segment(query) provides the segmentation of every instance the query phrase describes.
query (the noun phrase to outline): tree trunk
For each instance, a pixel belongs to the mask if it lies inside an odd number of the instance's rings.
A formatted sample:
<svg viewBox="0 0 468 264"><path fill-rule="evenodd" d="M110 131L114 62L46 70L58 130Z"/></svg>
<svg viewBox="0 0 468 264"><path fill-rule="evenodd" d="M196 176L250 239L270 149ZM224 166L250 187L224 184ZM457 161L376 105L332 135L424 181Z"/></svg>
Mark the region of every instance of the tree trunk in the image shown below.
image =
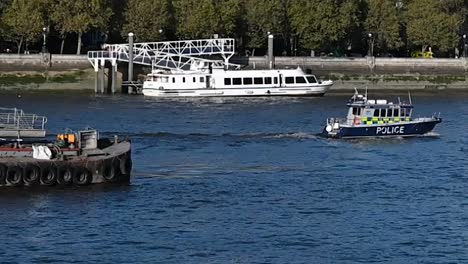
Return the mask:
<svg viewBox="0 0 468 264"><path fill-rule="evenodd" d="M65 41L65 37L63 37L61 41L60 54L63 54L64 45Z"/></svg>
<svg viewBox="0 0 468 264"><path fill-rule="evenodd" d="M82 34L81 31L78 35L78 42L77 51L77 55L80 55L81 53L81 47L82 43L81 40Z"/></svg>
<svg viewBox="0 0 468 264"><path fill-rule="evenodd" d="M422 45L422 52L424 53L428 45Z"/></svg>
<svg viewBox="0 0 468 264"><path fill-rule="evenodd" d="M22 36L18 44L18 56L21 52L21 49L23 41L23 37Z"/></svg>

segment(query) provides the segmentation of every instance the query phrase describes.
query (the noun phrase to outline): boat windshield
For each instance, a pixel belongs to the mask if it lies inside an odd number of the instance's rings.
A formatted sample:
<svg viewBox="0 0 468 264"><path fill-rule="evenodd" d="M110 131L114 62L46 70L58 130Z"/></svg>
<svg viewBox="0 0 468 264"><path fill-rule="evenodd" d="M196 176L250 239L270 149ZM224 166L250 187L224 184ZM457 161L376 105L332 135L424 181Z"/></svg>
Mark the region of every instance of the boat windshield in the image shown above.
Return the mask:
<svg viewBox="0 0 468 264"><path fill-rule="evenodd" d="M306 76L308 83L317 83L317 81L315 77L316 76Z"/></svg>

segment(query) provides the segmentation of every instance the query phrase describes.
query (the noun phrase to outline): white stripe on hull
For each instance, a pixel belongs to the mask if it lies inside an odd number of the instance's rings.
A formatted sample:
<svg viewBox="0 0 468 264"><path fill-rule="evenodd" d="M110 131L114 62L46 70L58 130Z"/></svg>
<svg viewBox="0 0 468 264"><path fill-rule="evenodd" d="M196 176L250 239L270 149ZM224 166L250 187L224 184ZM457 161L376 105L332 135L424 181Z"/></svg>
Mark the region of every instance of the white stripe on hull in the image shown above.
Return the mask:
<svg viewBox="0 0 468 264"><path fill-rule="evenodd" d="M325 94L332 85L321 85L323 86L309 87L292 87L270 88L259 88L247 89L243 88L237 89L166 89L157 89L143 88L142 92L145 96L168 97L220 97L225 96L229 97L240 96L294 96L319 96Z"/></svg>

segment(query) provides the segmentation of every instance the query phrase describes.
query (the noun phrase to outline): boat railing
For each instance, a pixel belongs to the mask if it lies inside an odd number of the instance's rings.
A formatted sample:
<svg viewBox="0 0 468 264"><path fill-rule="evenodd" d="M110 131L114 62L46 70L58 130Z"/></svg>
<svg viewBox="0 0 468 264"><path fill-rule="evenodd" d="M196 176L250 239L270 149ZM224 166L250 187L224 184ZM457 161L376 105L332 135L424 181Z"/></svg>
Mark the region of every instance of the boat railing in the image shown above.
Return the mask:
<svg viewBox="0 0 468 264"><path fill-rule="evenodd" d="M43 116L39 116L35 114L26 114L23 110L15 108L0 108L0 129L27 130L44 130L47 122L47 118Z"/></svg>

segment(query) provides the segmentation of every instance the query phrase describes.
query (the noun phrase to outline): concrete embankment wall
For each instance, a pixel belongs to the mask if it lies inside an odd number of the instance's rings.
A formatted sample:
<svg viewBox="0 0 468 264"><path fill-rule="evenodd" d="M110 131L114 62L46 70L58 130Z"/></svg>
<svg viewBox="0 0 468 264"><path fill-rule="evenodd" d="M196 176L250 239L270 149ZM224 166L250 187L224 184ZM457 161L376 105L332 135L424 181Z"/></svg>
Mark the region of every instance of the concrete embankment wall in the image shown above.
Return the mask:
<svg viewBox="0 0 468 264"><path fill-rule="evenodd" d="M275 57L276 68L294 68L299 66L310 71L323 79L332 79L335 83L333 87L335 91L366 87L371 89L400 90L453 90L457 91L464 90L468 91L468 59L435 58L430 59L365 57L361 58L299 57ZM94 91L95 74L91 65L87 59L86 55L50 55L34 54L30 55L0 54L0 89L22 89L45 90L53 89L70 90L81 90ZM267 69L267 57L238 57L231 59L231 62L241 64L248 68ZM119 64L119 71L125 75L127 69L127 64ZM136 73L144 71L135 66ZM123 74L119 74L119 83Z"/></svg>
<svg viewBox="0 0 468 264"><path fill-rule="evenodd" d="M48 54L44 55L40 54L21 55L13 54L0 54L0 89L9 90L18 90L16 89L31 90L94 90L94 72L88 60L86 55L79 56L73 55L54 55Z"/></svg>

